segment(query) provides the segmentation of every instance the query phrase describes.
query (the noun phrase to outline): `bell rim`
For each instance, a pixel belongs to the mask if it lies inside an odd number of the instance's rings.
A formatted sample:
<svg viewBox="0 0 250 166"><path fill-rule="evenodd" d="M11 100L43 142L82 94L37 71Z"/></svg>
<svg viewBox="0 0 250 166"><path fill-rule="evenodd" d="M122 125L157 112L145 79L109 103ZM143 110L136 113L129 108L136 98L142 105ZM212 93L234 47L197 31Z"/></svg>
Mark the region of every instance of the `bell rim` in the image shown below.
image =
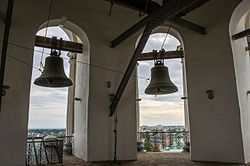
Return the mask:
<svg viewBox="0 0 250 166"><path fill-rule="evenodd" d="M65 78L63 84L48 84L48 83L46 84L47 81L43 81L46 79L44 78L38 77L40 78L35 79L34 84L38 86L45 87L58 88L56 87L60 88L65 87L69 87L73 85L72 79L71 81L69 78ZM60 78L59 76L58 78Z"/></svg>
<svg viewBox="0 0 250 166"><path fill-rule="evenodd" d="M157 89L153 87L147 87L144 92L145 94L152 95L158 95L171 94L177 92L178 92L178 88L174 85L173 84L170 86L164 86L166 87L160 89L164 89L164 88L168 89L168 91L164 91L160 92L158 90L158 94L157 91L153 91L153 89ZM151 93L151 92L155 92L156 93Z"/></svg>

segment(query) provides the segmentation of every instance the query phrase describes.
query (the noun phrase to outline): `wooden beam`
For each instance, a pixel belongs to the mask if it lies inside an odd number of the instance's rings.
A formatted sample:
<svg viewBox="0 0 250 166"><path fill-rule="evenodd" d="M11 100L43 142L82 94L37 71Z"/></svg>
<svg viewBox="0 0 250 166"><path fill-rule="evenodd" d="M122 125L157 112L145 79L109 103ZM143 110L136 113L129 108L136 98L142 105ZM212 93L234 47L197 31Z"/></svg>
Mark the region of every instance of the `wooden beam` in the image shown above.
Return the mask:
<svg viewBox="0 0 250 166"><path fill-rule="evenodd" d="M160 6L160 4L152 0L138 1L140 0L105 0L114 4L115 4L128 8L133 9L131 10L136 10L136 11L145 13L152 12L154 10L158 9Z"/></svg>
<svg viewBox="0 0 250 166"><path fill-rule="evenodd" d="M150 24L146 26L144 31L142 35L134 53L127 68L125 73L117 90L112 102L110 106L110 112L109 116L113 116L113 115L120 100L121 96L122 96L125 89L132 74L137 63L138 58L140 57L141 53L143 50L146 44L148 39L152 32L155 26L154 26L151 24Z"/></svg>
<svg viewBox="0 0 250 166"><path fill-rule="evenodd" d="M183 51L166 51L166 53L165 51L161 57L163 59L170 59L183 58L184 56L184 55ZM156 58L159 53L159 52L156 51L154 52L142 53L138 60L139 61L154 60L155 60L155 56Z"/></svg>
<svg viewBox="0 0 250 166"><path fill-rule="evenodd" d="M197 4L191 8L189 8L183 12L177 15L180 16L178 17L170 18L168 21L170 21L178 25L193 31L204 35L206 34L206 28L205 28L201 26L184 19L179 17L184 16L186 13L190 12L195 9L202 5L202 3L199 3ZM143 11L146 12L148 11L144 11L145 9L145 7L142 9L134 7L133 4L126 2L128 1L122 0L105 0L107 1L115 3L121 6L123 6L139 12ZM161 6L159 5L156 9L156 5L154 9L155 10L157 9ZM207 1L209 0L205 0ZM149 14L148 12L147 14Z"/></svg>
<svg viewBox="0 0 250 166"><path fill-rule="evenodd" d="M243 31L233 35L232 38L233 40L237 40L241 38L246 37L250 35L250 29L247 29Z"/></svg>
<svg viewBox="0 0 250 166"><path fill-rule="evenodd" d="M51 50L52 46L52 42L55 42L55 49L60 49L60 39L56 39L55 41L51 40L53 39L51 38L40 36L36 36L35 45L35 46L39 47L50 48ZM69 41L62 40L61 45L61 50L64 51L74 52L78 53L82 53L83 49L83 45L81 43L77 43Z"/></svg>
<svg viewBox="0 0 250 166"><path fill-rule="evenodd" d="M180 18L176 17L171 20L174 24L175 24L183 27L196 32L204 35L208 33L206 33L206 28L205 28L201 26L191 22L187 20Z"/></svg>
<svg viewBox="0 0 250 166"><path fill-rule="evenodd" d="M191 1L187 0L182 0L181 2L183 3L178 3L180 2L176 0L172 0L164 4L158 9L154 11L146 17L145 17L134 25L111 42L111 47L113 48L115 47L143 28L146 24L148 24L153 21L158 20L158 23L160 19L161 20L159 24L161 24L166 20L168 20L177 15L181 13L187 13L192 11L190 10L193 10L205 3L209 1L207 0L195 0ZM186 9L182 10L178 10L183 7L184 5ZM170 14L169 16L169 12L167 12L171 10L172 10L171 16ZM176 11L174 12L173 13L173 8ZM189 4L186 3L189 2Z"/></svg>
<svg viewBox="0 0 250 166"><path fill-rule="evenodd" d="M158 13L151 13L153 14L152 18L148 18L151 20L149 24L147 24L142 35L134 53L127 68L125 73L117 90L113 100L110 106L110 116L114 116L113 115L122 96L130 78L133 72L139 58L146 44L148 39L151 34L153 29L163 23L165 19L168 19L185 10L190 7L196 3L200 2L202 0L182 0L182 3L177 6L176 5L176 1L174 0L173 3L168 4L168 7L164 6L164 8L160 8L157 12Z"/></svg>
<svg viewBox="0 0 250 166"><path fill-rule="evenodd" d="M187 14L200 7L204 4L210 1L211 0L203 0L199 2L194 5L191 6L185 10L181 12L177 15L175 16L177 17L181 17L186 15Z"/></svg>

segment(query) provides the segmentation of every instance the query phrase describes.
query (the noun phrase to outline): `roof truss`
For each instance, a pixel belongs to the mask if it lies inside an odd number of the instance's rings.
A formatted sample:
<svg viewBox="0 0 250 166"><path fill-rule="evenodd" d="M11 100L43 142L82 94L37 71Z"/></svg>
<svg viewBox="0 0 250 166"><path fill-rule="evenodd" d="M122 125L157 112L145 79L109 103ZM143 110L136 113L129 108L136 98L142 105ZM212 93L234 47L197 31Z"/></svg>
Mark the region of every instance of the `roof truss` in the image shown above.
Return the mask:
<svg viewBox="0 0 250 166"><path fill-rule="evenodd" d="M123 40L119 39L118 38L118 43L122 41L139 30L145 26L146 24L146 26L138 44L128 66L119 86L114 97L112 102L110 106L110 115L111 117L114 113L116 109L122 95L124 91L133 72L139 58L145 46L148 39L151 34L153 29L158 26L162 24L166 19L169 19L181 13L183 14L184 13L192 11L196 6L200 6L200 4L203 4L209 0L182 0L177 2L177 0L171 0L169 3L165 4L148 16L144 18L128 30L122 37Z"/></svg>

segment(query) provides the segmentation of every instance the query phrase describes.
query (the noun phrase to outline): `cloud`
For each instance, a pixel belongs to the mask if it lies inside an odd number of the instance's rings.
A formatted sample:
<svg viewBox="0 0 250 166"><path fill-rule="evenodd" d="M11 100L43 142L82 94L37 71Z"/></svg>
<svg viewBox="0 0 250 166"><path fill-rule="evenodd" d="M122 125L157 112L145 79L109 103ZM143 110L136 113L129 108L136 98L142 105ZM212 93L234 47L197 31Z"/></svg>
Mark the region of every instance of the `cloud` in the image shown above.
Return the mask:
<svg viewBox="0 0 250 166"><path fill-rule="evenodd" d="M141 107L140 114L140 124L143 125L160 125L158 124L165 125L184 125L184 112L183 103L181 102L164 102L148 100L142 100L140 103L140 109Z"/></svg>

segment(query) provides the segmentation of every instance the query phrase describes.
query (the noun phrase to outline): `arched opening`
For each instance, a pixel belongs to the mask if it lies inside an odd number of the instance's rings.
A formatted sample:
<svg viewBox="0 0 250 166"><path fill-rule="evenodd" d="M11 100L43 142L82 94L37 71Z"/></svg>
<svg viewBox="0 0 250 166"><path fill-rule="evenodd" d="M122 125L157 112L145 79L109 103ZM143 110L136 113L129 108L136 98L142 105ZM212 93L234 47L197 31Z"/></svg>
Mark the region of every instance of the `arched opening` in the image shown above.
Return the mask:
<svg viewBox="0 0 250 166"><path fill-rule="evenodd" d="M82 43L83 48L82 53L66 52L62 52L61 56L64 61L64 68L68 76L73 81L73 86L66 88L43 88L33 85L34 79L38 77L41 73L39 70L33 69L32 82L30 116L29 128L52 128L52 130L36 130L42 132L40 135L28 135L31 136L42 136L41 140L47 135L55 135L58 137L62 136L65 143L70 146L70 151L65 153L72 153L77 157L86 160L87 145L88 109L89 78L90 47L88 38L84 31L81 28L64 18L62 19L50 20L49 23L45 23L39 27L39 31L37 35L49 37L55 36L58 38L62 37L64 40L78 43ZM44 64L45 57L50 54L50 49L38 48L40 49L34 48L34 61L33 66L36 68L42 68L40 64ZM63 146L64 150L69 148L64 144ZM44 52L41 60L42 52ZM40 55L37 56L37 51ZM39 118L40 123L37 123ZM60 129L54 129L56 128L62 128ZM28 151L33 149L27 149Z"/></svg>
<svg viewBox="0 0 250 166"><path fill-rule="evenodd" d="M164 64L168 67L170 79L177 86L178 90L177 92L171 94L154 96L155 95L146 95L144 92L149 83L149 79L144 79L150 77L152 67L154 67L154 60L144 61L140 61L138 67L138 97L140 101L138 105L137 117L139 137L138 140L143 147L143 151L154 152L180 152L184 149L189 151L189 137L188 135L189 127L186 82L185 68L183 46L181 38L177 31L172 28L166 27L158 27L150 37L144 49L143 53L150 52L157 49L158 53L162 48L168 53L172 52L177 54L174 58L164 60Z"/></svg>
<svg viewBox="0 0 250 166"><path fill-rule="evenodd" d="M33 68L31 86L31 95L29 117L29 129L31 129L27 136L39 137L40 136L46 136L54 131L53 134L60 136L65 136L67 107L68 95L68 88L46 88L38 86L34 84L34 80L40 76L44 66L45 62L45 58L49 56L50 52L50 49L38 47L34 48ZM42 36L46 33L46 37L51 37L56 36L65 40L69 40L69 39L65 32L59 27L48 27L50 28L45 28L38 31L37 35ZM68 56L67 57L68 52L62 51L61 57L64 59L64 68L67 76L69 76L70 68L70 64L67 62Z"/></svg>
<svg viewBox="0 0 250 166"><path fill-rule="evenodd" d="M238 97L240 109L241 119L241 127L243 138L243 143L245 156L245 161L247 164L250 160L250 134L249 136L250 130L250 103L249 91L250 87L250 80L249 76L250 72L250 66L249 49L248 51L249 43L249 36L248 36L235 40L232 39L231 42L233 54L234 65L236 78L237 90ZM238 5L233 14L231 18L229 29L230 35L231 36L238 33L250 28L250 3L248 0L244 0Z"/></svg>

